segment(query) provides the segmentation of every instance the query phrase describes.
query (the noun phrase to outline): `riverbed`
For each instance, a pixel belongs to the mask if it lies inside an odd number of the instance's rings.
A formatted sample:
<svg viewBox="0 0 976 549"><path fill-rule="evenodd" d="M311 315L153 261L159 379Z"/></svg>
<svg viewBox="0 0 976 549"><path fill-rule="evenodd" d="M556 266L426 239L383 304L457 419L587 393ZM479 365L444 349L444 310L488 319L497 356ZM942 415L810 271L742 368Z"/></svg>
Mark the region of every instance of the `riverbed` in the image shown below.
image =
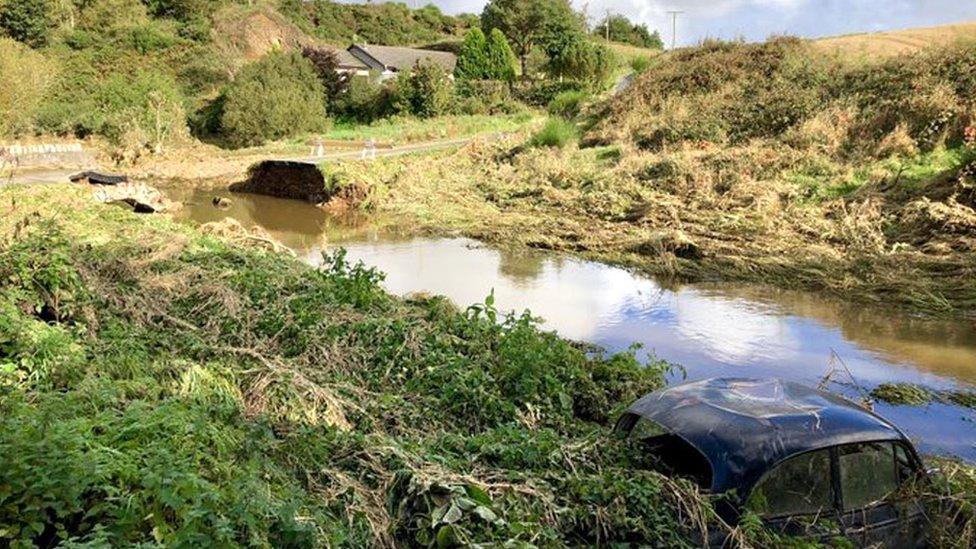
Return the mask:
<svg viewBox="0 0 976 549"><path fill-rule="evenodd" d="M807 292L785 291L764 287L723 284L683 285L659 281L620 268L555 253L494 248L466 238L422 238L347 219L338 219L311 205L302 202L210 190L172 188L166 193L185 205L176 217L195 224L234 218L246 227L259 226L313 266L321 263L323 254L345 247L349 258L386 272L385 287L394 294L443 294L462 307L483 302L492 291L500 311L520 313L528 309L545 327L571 339L596 344L612 352L625 351L637 343L639 358L657 357L681 365L672 382L717 377L778 377L826 387L856 399L880 383L916 383L937 389L971 389L976 383L976 326L972 321L917 319L894 309L853 304ZM876 404L875 410L904 429L926 453L953 455L976 462L976 413L965 408L940 404L917 407ZM230 207L221 210L211 204L214 196L230 197Z"/></svg>

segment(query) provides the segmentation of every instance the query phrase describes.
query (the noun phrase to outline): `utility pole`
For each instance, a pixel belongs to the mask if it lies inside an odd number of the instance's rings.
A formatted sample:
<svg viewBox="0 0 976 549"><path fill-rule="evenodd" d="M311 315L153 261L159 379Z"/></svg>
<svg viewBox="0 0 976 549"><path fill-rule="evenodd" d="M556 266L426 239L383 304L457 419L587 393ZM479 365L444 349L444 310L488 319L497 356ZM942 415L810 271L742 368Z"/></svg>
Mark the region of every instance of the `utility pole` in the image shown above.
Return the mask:
<svg viewBox="0 0 976 549"><path fill-rule="evenodd" d="M606 11L605 25L606 29L605 28L606 36L606 41L610 43L610 11L608 8Z"/></svg>
<svg viewBox="0 0 976 549"><path fill-rule="evenodd" d="M676 24L678 15L683 14L683 11L676 11L672 10L667 12L672 18L672 41L671 48L672 50L676 48Z"/></svg>

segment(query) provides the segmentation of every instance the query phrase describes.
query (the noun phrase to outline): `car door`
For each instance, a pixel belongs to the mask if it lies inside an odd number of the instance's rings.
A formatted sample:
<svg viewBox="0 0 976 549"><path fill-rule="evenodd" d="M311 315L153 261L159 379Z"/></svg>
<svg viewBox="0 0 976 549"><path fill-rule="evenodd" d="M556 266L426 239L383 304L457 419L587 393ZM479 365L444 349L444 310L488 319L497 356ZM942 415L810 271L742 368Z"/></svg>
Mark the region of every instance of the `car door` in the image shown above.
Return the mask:
<svg viewBox="0 0 976 549"><path fill-rule="evenodd" d="M837 448L838 483L842 504L841 525L846 536L860 546L876 546L890 548L913 548L926 546L925 534L924 511L917 487L925 477L913 454L900 443L891 441L845 445Z"/></svg>

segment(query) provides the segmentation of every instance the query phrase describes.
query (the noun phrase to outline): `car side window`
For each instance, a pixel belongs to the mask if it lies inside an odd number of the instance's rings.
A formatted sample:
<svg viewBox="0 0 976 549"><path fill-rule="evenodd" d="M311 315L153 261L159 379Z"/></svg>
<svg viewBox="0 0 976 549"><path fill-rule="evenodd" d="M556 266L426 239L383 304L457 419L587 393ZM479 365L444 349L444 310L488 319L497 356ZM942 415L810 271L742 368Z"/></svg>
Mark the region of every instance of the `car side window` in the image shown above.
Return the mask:
<svg viewBox="0 0 976 549"><path fill-rule="evenodd" d="M746 503L746 508L764 517L771 518L792 515L811 515L829 511L834 507L834 494L831 476L831 462L829 449L806 453L783 462L768 472L752 491Z"/></svg>
<svg viewBox="0 0 976 549"><path fill-rule="evenodd" d="M841 490L845 511L864 509L884 500L898 489L900 475L894 444L887 442L882 443L867 443L843 446L838 449L839 459Z"/></svg>

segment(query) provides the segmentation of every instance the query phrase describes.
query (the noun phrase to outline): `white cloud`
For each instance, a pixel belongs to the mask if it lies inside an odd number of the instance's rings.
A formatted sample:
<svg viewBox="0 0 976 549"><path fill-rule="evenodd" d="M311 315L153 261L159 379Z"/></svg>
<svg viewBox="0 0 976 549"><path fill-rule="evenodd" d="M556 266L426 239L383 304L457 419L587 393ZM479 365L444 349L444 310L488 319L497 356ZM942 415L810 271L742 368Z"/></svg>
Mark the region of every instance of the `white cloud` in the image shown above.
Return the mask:
<svg viewBox="0 0 976 549"><path fill-rule="evenodd" d="M751 40L761 40L773 34L791 34L811 37L935 25L976 19L976 1L970 0L572 0L578 9L587 6L592 22L601 19L608 9L659 30L667 43L671 36L671 20L667 14L668 10L682 10L678 25L678 39L681 44L693 44L707 37L731 39L741 36ZM436 4L449 13L469 12L480 13L485 0L433 0Z"/></svg>

